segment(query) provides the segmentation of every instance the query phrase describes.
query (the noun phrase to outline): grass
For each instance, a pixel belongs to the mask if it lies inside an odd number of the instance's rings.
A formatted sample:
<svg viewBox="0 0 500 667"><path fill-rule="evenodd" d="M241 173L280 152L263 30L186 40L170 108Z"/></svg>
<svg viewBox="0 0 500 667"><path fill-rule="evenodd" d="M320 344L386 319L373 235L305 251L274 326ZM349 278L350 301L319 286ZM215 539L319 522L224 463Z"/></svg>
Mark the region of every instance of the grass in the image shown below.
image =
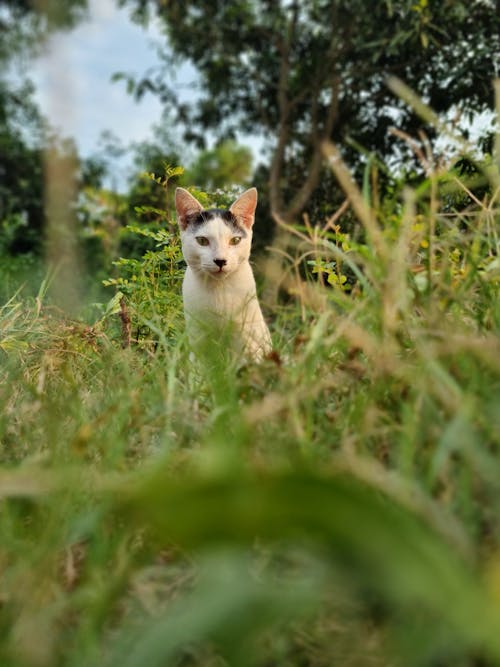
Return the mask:
<svg viewBox="0 0 500 667"><path fill-rule="evenodd" d="M0 544L0 664L11 667L189 665L325 666L330 665L492 665L500 663L500 537L499 428L500 370L498 274L498 186L493 182L484 199L452 215L440 205L441 180L434 174L418 192L407 190L388 213L372 194L361 195L345 172L337 174L367 239L328 225L283 226L264 271L263 305L270 321L277 355L259 365L240 367L214 344L204 363L192 362L183 332L174 239L139 266L126 301L136 343L123 349L119 298L89 324L65 318L49 304L42 290L35 300L15 294L0 310L1 397ZM312 276L305 268L311 260L323 268ZM467 184L458 179L455 190L466 193Z"/></svg>

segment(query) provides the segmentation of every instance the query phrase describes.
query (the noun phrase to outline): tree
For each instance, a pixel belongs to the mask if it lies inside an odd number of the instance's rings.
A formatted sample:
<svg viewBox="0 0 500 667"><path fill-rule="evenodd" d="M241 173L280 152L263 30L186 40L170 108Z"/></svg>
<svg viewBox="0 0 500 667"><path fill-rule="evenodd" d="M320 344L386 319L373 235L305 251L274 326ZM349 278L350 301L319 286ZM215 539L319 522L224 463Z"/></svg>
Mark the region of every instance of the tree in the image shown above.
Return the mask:
<svg viewBox="0 0 500 667"><path fill-rule="evenodd" d="M219 0L208 3L203 0L191 0L181 3L158 0L121 0L121 4L131 5L142 19L152 10L164 24L173 54L164 54L166 69L135 83L136 95L151 89L177 111L178 121L185 123L187 139L202 142L208 130L222 137L233 137L238 130L273 138L268 180L271 208L275 215L291 219L305 209L320 180L322 164L322 143L326 138L342 144L351 162L360 156L353 144L390 156L395 139L387 132L392 125L412 134L423 126L419 118L390 92L385 82L389 75L398 76L421 95L438 114L455 108L466 115L485 110L492 101L492 81L496 72L495 58L500 50L499 19L495 1L383 0L367 4L365 0ZM193 63L199 72L202 94L191 102L181 101L168 75L176 59ZM433 138L432 127L425 130Z"/></svg>
<svg viewBox="0 0 500 667"><path fill-rule="evenodd" d="M25 252L31 249L37 244L43 221L43 189L42 152L39 146L28 144L21 128L22 120L30 124L35 128L39 128L41 122L36 109L29 101L30 88L24 85L18 89L10 90L0 81L0 246L2 250L14 253Z"/></svg>
<svg viewBox="0 0 500 667"><path fill-rule="evenodd" d="M81 17L87 6L87 0L71 0L63 3L46 0L31 3L27 0L0 0L0 250L16 254L40 249L44 220L44 197L43 152L56 146L33 99L33 86L25 76L12 77L9 69L16 58L22 57L24 61L34 54L44 36L51 30L72 27Z"/></svg>
<svg viewBox="0 0 500 667"><path fill-rule="evenodd" d="M185 179L204 189L216 189L234 185L243 185L248 183L252 170L252 153L247 147L238 145L234 140L226 140L211 149L203 151L198 155L194 163L189 169Z"/></svg>

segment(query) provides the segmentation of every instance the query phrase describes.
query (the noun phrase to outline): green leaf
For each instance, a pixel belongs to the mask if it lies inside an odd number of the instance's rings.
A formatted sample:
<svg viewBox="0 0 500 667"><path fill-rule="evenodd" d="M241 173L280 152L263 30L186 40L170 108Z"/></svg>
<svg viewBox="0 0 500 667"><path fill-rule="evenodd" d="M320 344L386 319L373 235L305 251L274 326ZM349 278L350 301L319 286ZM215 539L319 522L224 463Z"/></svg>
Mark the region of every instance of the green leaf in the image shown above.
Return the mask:
<svg viewBox="0 0 500 667"><path fill-rule="evenodd" d="M120 304L121 300L124 296L123 292L117 291L115 295L110 300L106 305L104 314L104 318L114 315L120 312L121 308ZM109 286L110 281L103 281L106 286Z"/></svg>

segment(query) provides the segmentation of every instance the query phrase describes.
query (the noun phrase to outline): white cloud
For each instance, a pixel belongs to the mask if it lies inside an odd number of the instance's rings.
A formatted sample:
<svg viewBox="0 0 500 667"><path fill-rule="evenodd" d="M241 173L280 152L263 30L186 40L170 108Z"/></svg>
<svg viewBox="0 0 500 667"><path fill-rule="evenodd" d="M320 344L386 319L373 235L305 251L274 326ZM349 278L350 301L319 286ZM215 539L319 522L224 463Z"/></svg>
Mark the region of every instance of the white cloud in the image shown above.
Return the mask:
<svg viewBox="0 0 500 667"><path fill-rule="evenodd" d="M93 16L97 22L100 22L113 19L117 12L116 4L115 4L114 0L89 0L89 8L91 16Z"/></svg>
<svg viewBox="0 0 500 667"><path fill-rule="evenodd" d="M138 105L126 91L124 83L111 83L111 76L119 70L139 76L157 62L151 39L158 34L153 26L147 31L131 22L125 10L117 8L112 0L90 0L90 19L82 23L73 31L52 36L43 56L38 59L32 74L37 86L37 98L42 110L53 125L61 130L64 135L75 137L81 155L90 155L96 148L102 130L109 129L125 143L142 140L148 136L151 124L160 120L161 106L156 98L147 95Z"/></svg>
<svg viewBox="0 0 500 667"><path fill-rule="evenodd" d="M39 57L31 74L37 87L37 100L43 112L62 135L74 137L81 156L88 157L98 149L101 132L109 129L125 145L151 140L153 124L160 122L163 107L155 96L147 93L138 103L127 93L124 81L112 83L111 76L120 71L139 77L158 63L155 41L166 44L158 21L153 21L147 30L132 22L126 10L117 8L114 0L89 0L90 17L71 31L54 35L48 44L43 56ZM176 86L181 99L191 100L198 94L191 84L196 78L195 68L186 63L173 72L171 83ZM258 157L262 149L262 141L254 137L241 137L242 142L250 145ZM208 144L213 143L213 133L207 133ZM119 170L126 169L123 162L115 168ZM119 178L118 186L125 186L124 179Z"/></svg>

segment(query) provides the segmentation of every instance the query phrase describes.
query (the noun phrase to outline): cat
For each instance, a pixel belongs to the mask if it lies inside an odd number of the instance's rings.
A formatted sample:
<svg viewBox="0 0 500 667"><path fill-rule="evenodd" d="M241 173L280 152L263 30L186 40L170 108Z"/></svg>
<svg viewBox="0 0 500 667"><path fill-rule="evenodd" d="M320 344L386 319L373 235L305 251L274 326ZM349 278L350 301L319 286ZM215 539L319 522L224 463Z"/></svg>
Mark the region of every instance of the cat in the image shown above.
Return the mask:
<svg viewBox="0 0 500 667"><path fill-rule="evenodd" d="M257 198L257 188L247 189L228 209L213 208L205 209L185 188L177 187L175 194L175 205L181 238L182 252L187 265L182 288L186 325L191 344L196 349L197 344L208 330L212 336L217 336L217 329L232 327L232 345L248 360L259 361L271 351L271 337L257 298L255 280L249 261Z"/></svg>

